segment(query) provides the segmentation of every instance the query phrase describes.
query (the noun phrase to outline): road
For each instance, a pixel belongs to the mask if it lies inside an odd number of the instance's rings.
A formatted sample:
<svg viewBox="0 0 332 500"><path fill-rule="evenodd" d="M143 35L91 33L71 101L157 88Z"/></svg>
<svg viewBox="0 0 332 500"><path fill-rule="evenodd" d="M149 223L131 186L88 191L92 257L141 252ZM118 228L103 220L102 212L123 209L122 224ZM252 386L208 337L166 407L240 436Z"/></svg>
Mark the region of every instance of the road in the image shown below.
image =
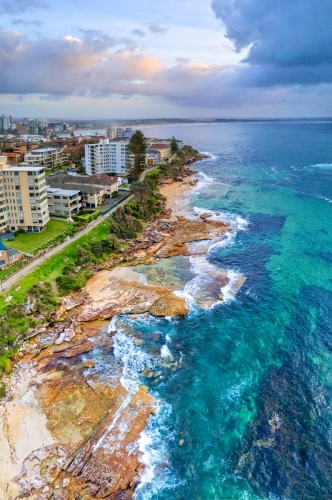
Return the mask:
<svg viewBox="0 0 332 500"><path fill-rule="evenodd" d="M102 222L105 220L105 216L101 216L96 220L91 223L83 230L76 234L68 240L65 241L41 256L16 273L11 276L5 281L0 285L0 292L4 291L11 287L18 281L41 264L47 259L62 250L67 246L84 235L88 233ZM132 199L135 195L131 195L121 202L107 213L107 217L120 207L124 205ZM153 167L144 171L141 175L140 180L142 182L148 172L155 169L157 167Z"/></svg>

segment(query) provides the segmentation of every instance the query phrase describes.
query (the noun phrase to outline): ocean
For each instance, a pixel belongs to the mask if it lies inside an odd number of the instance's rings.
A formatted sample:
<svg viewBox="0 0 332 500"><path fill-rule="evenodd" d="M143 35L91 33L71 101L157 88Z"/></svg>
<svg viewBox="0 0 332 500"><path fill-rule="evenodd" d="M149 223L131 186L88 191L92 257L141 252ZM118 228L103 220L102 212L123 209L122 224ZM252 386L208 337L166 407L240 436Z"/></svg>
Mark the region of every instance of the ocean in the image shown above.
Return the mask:
<svg viewBox="0 0 332 500"><path fill-rule="evenodd" d="M332 405L332 123L233 123L157 126L143 129L146 136L168 138L173 135L203 152L209 153L212 157L195 165L200 183L187 203L197 213L209 211L231 224L233 231L197 259L179 257L163 260L156 266L139 266L138 270L155 279L187 283L182 293L190 306L190 314L182 319L139 317L134 321L122 316L113 320L112 328L117 328L114 353L123 365L123 385L134 390L141 383L147 384L158 403L158 409L141 436L139 448L146 467L135 495L136 500L229 500L283 499L302 500L327 500L332 498ZM191 291L198 288L219 269L225 269L230 279L228 288L221 291L224 298L205 311L193 302ZM231 286L239 275L247 279L235 297ZM148 380L140 374L146 365L158 372L158 377ZM137 331L145 343L136 346L131 334Z"/></svg>

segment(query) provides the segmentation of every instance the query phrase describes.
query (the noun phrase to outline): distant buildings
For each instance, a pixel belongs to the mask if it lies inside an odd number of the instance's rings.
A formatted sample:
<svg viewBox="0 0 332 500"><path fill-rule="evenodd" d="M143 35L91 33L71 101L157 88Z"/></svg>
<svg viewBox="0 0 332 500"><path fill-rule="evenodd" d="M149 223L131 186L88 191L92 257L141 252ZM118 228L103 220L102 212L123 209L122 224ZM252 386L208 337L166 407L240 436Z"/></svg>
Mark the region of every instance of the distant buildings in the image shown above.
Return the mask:
<svg viewBox="0 0 332 500"><path fill-rule="evenodd" d="M39 148L28 151L24 156L24 162L31 165L38 165L42 166L47 169L55 168L62 165L68 161L68 156L65 150L60 148L47 147L49 148Z"/></svg>
<svg viewBox="0 0 332 500"><path fill-rule="evenodd" d="M49 219L49 214L47 201L45 172L44 168L37 166L23 166L7 167L7 159L5 156L0 156L0 234L8 230L15 231L21 229L32 232L41 232L45 227Z"/></svg>
<svg viewBox="0 0 332 500"><path fill-rule="evenodd" d="M106 173L113 173L119 176L124 176L127 174L128 156L128 140L119 138L113 140L107 139L100 139L98 143L94 144L85 144L85 170L88 175L92 175Z"/></svg>
<svg viewBox="0 0 332 500"><path fill-rule="evenodd" d="M135 131L130 127L128 127L124 128L113 125L111 127L107 128L106 133L106 138L112 140L119 137L121 138L125 138L130 139Z"/></svg>
<svg viewBox="0 0 332 500"><path fill-rule="evenodd" d="M9 130L11 126L12 122L12 118L11 116L7 116L3 114L1 117L0 122L0 128L4 130L5 131Z"/></svg>
<svg viewBox="0 0 332 500"><path fill-rule="evenodd" d="M150 145L147 149L147 154L154 154L158 153L159 157L159 161L161 161L165 160L170 156L171 152L170 146L167 144L157 143Z"/></svg>

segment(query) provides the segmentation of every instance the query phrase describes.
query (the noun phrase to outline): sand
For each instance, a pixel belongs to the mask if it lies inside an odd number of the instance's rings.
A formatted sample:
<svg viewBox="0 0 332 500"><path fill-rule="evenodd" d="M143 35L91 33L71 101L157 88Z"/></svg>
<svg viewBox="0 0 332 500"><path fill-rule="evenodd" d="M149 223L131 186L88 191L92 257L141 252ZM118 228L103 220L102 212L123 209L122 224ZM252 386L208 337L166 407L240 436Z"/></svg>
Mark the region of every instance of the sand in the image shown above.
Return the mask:
<svg viewBox="0 0 332 500"><path fill-rule="evenodd" d="M137 272L132 268L125 266L121 267L117 267L113 269L109 272L109 276L125 280L126 281L136 281L138 282L147 284L148 283L147 279L144 274Z"/></svg>
<svg viewBox="0 0 332 500"><path fill-rule="evenodd" d="M20 473L23 463L26 458L33 450L53 444L54 440L51 435L46 426L47 421L45 416L41 411L36 400L34 393L34 389L30 384L35 377L35 373L31 366L26 365L25 370L17 370L11 380L12 392L12 399L0 407L0 500L7 500L12 498L16 498L19 492L19 486L13 482L13 478Z"/></svg>
<svg viewBox="0 0 332 500"><path fill-rule="evenodd" d="M185 177L183 182L173 182L169 184L165 184L160 187L159 190L160 193L167 198L166 209L172 210L172 214L171 220L175 220L177 215L183 216L192 219L193 215L187 207L188 200L193 186L191 183L193 180L191 176Z"/></svg>

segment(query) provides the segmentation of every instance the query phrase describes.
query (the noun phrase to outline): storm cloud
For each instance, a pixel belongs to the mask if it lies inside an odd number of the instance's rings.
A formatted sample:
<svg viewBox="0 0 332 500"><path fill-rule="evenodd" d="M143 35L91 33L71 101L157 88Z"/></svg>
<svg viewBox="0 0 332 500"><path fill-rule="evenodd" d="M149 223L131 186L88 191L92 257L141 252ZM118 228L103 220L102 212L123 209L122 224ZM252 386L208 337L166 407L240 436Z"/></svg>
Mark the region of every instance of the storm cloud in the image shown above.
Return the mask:
<svg viewBox="0 0 332 500"><path fill-rule="evenodd" d="M257 85L266 86L279 84L284 85L291 84L314 84L332 81L332 31L331 27L332 11L332 2L325 0L318 2L314 0L249 0L212 0L212 7L217 17L222 21L226 28L226 37L233 42L235 50L239 51L248 48L248 53L243 62L250 66L243 71L243 83L247 85Z"/></svg>

